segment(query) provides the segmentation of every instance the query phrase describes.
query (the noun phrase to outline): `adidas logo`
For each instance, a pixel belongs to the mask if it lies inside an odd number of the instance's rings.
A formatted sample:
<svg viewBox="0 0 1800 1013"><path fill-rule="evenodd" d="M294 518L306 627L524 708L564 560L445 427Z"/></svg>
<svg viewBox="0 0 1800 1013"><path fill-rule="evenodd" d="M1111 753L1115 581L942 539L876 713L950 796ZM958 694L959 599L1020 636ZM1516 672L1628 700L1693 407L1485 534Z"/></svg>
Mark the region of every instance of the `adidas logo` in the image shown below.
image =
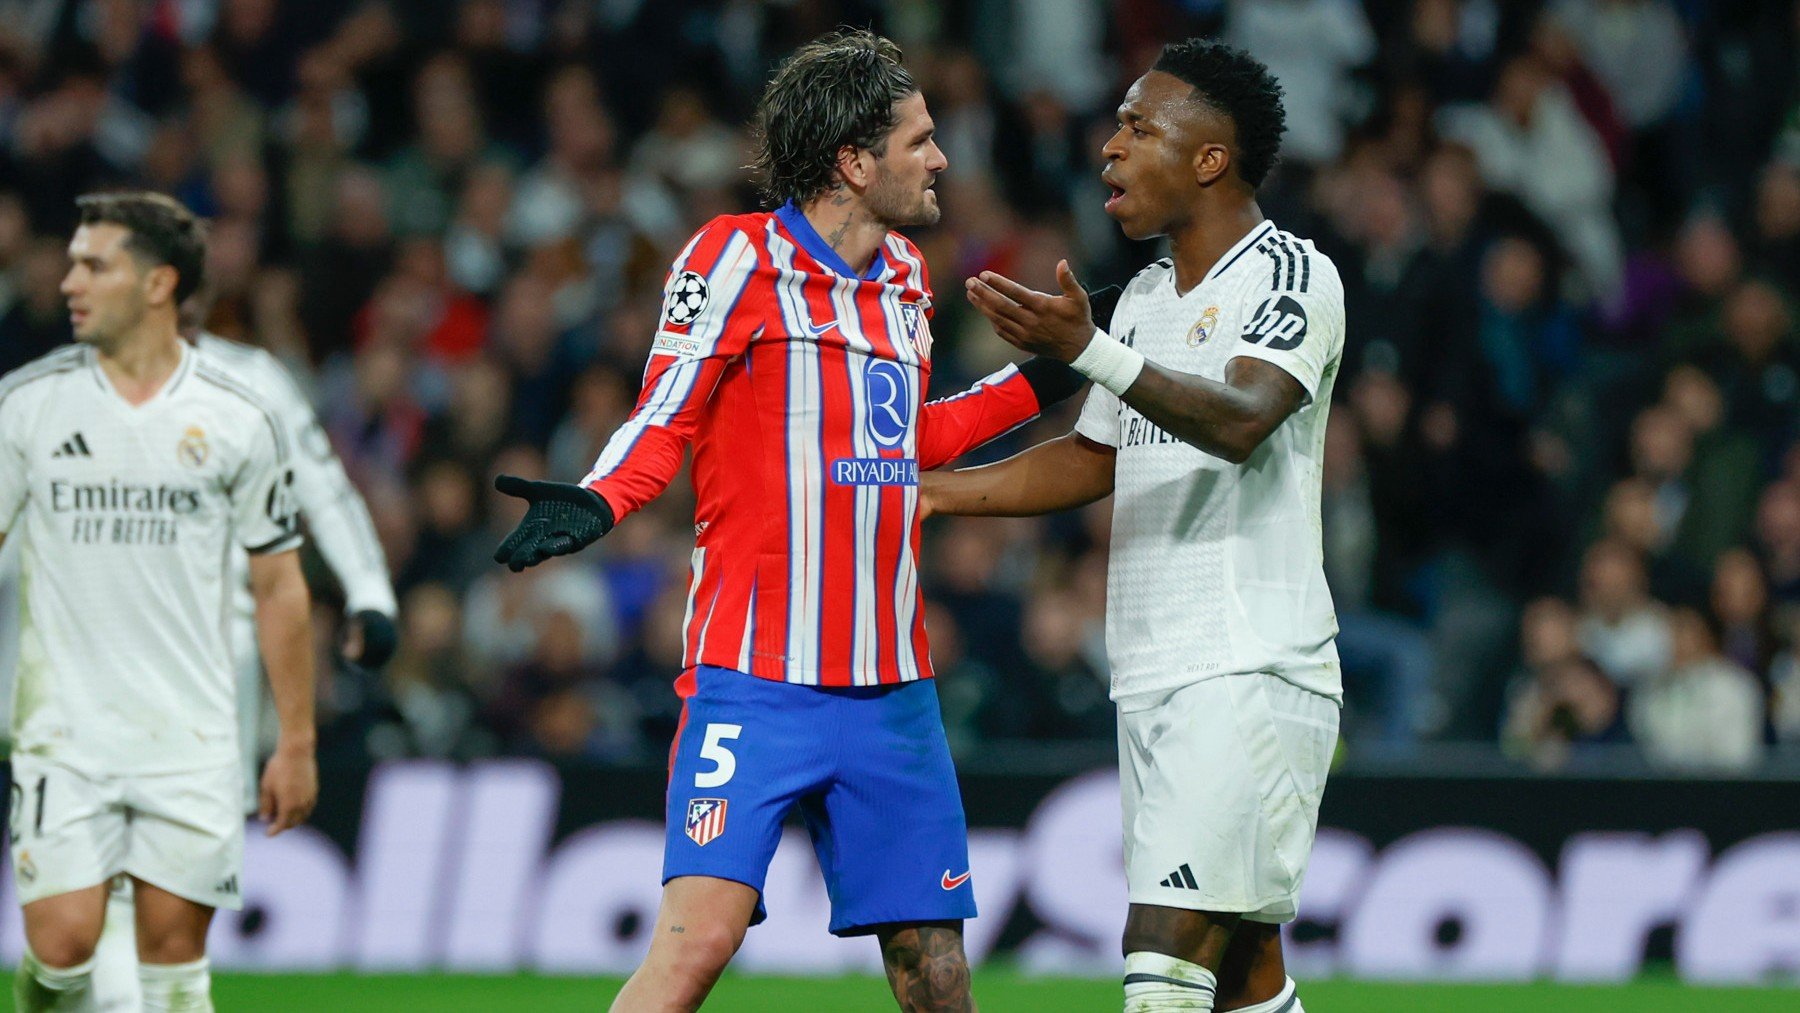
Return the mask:
<svg viewBox="0 0 1800 1013"><path fill-rule="evenodd" d="M227 877L215 886L215 891L235 896L238 892L238 884L237 877L235 874Z"/></svg>
<svg viewBox="0 0 1800 1013"><path fill-rule="evenodd" d="M1188 864L1184 862L1180 867L1159 883L1160 886L1182 889L1198 889L1197 883Z"/></svg>
<svg viewBox="0 0 1800 1013"><path fill-rule="evenodd" d="M85 457L90 459L92 455L83 435L78 431L52 453L51 458Z"/></svg>

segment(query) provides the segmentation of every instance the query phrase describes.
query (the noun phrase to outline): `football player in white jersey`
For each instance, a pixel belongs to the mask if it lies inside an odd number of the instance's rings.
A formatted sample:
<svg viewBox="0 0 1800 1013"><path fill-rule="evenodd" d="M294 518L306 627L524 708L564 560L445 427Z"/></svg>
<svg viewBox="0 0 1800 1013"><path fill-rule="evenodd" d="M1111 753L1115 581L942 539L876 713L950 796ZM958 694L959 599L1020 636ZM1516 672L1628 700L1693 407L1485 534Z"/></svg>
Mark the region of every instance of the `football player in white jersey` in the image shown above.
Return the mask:
<svg viewBox="0 0 1800 1013"><path fill-rule="evenodd" d="M1096 382L1074 431L993 466L928 477L924 493L933 512L1003 515L1043 514L1115 495L1107 612L1111 692L1117 702L1129 910L1124 938L1126 1011L1211 1009L1300 1013L1301 1006L1283 965L1278 925L1293 919L1337 731L1341 696L1335 616L1321 566L1320 475L1326 417L1344 340L1343 288L1333 264L1311 244L1265 221L1255 194L1277 155L1284 122L1280 89L1265 67L1243 52L1207 40L1167 46L1151 71L1131 85L1106 148L1107 209L1132 239L1168 236L1173 257L1147 267L1125 288L1107 333L1094 326L1087 297L1064 262L1058 268L1059 295L1039 293L987 271L967 283L968 296L1006 339L1024 350L1068 361Z"/></svg>
<svg viewBox="0 0 1800 1013"><path fill-rule="evenodd" d="M271 410L291 440L294 500L310 538L344 590L346 631L343 658L364 670L380 669L397 647L397 603L384 553L367 507L345 472L308 399L279 360L267 350L201 331L193 343L222 363ZM232 554L231 656L237 675L240 756L245 774L246 813L257 812L257 781L262 759L265 699L263 667L258 649L254 598L250 590L247 553L238 548ZM128 878L116 877L111 888L103 933L96 952L93 989L100 1011L131 1011L141 1007L135 940L133 895Z"/></svg>
<svg viewBox="0 0 1800 1013"><path fill-rule="evenodd" d="M14 985L19 1010L92 1010L92 964L112 876L129 875L136 895L140 987L145 1009L211 1009L204 937L216 907L238 907L243 828L235 678L226 635L232 546L246 550L260 642L280 724L279 742L262 778L259 809L275 834L305 820L317 798L309 600L299 565L290 440L269 411L217 356L180 339L176 307L201 283L204 229L182 205L159 194L126 193L84 196L64 287L78 344L52 353L0 380L0 531L21 541L20 660L14 699L10 847L28 947Z"/></svg>

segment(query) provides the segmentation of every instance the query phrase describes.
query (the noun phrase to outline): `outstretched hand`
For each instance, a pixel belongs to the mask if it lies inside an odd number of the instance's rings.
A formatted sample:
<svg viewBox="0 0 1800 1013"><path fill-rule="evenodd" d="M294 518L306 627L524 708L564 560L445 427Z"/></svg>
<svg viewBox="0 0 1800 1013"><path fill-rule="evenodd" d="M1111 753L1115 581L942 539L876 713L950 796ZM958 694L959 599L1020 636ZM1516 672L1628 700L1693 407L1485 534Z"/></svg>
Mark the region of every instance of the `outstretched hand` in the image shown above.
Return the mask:
<svg viewBox="0 0 1800 1013"><path fill-rule="evenodd" d="M1063 260L1056 266L1061 295L1037 292L994 272L985 271L965 284L968 299L993 325L1002 338L1021 350L1070 363L1085 350L1095 331L1088 295L1077 281L1067 261Z"/></svg>
<svg viewBox="0 0 1800 1013"><path fill-rule="evenodd" d="M529 480L513 475L499 475L493 483L497 491L526 500L529 505L525 516L494 553L494 560L517 573L552 556L569 554L580 550L606 534L615 523L611 508L599 495L582 486L568 483Z"/></svg>

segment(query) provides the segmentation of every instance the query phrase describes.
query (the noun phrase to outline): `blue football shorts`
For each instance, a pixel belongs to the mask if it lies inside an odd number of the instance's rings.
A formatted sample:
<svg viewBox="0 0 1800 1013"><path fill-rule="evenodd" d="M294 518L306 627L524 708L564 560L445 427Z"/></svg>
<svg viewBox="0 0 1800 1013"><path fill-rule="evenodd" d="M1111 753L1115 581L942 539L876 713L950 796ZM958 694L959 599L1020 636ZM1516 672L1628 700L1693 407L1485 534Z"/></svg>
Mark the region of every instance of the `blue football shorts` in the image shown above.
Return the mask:
<svg viewBox="0 0 1800 1013"><path fill-rule="evenodd" d="M831 932L840 936L866 934L881 924L967 919L977 915L970 879L965 815L932 680L882 686L831 688L778 683L727 669L703 666L684 674L677 686L687 700L671 754L663 882L682 876L709 876L743 883L761 892L787 816L797 806L810 835L832 901ZM760 896L752 925L766 916Z"/></svg>

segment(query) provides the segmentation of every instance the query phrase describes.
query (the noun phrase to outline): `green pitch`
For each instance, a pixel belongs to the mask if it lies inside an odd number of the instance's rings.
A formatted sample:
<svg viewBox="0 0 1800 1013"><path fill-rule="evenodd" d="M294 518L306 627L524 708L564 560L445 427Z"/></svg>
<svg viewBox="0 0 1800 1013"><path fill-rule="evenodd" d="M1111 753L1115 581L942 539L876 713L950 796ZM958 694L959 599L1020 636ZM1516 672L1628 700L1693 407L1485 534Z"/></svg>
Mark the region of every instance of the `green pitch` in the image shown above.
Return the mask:
<svg viewBox="0 0 1800 1013"><path fill-rule="evenodd" d="M622 980L528 976L364 976L336 974L267 976L219 975L215 980L214 999L219 1010L326 1010L332 1013L389 1013L521 1010L545 1013L604 1010ZM1302 997L1310 1013L1449 1013L1591 1013L1757 1013L1800 1010L1800 990L1692 989L1662 978L1613 987L1574 987L1548 984L1447 986L1382 984L1336 981L1303 983ZM722 1013L762 1013L766 1011L813 1011L887 1013L894 1009L883 981L874 978L792 979L727 976L705 1009ZM1118 1010L1122 996L1116 982L1075 979L1026 978L1006 971L987 970L976 974L976 993L985 1013L1069 1013Z"/></svg>

